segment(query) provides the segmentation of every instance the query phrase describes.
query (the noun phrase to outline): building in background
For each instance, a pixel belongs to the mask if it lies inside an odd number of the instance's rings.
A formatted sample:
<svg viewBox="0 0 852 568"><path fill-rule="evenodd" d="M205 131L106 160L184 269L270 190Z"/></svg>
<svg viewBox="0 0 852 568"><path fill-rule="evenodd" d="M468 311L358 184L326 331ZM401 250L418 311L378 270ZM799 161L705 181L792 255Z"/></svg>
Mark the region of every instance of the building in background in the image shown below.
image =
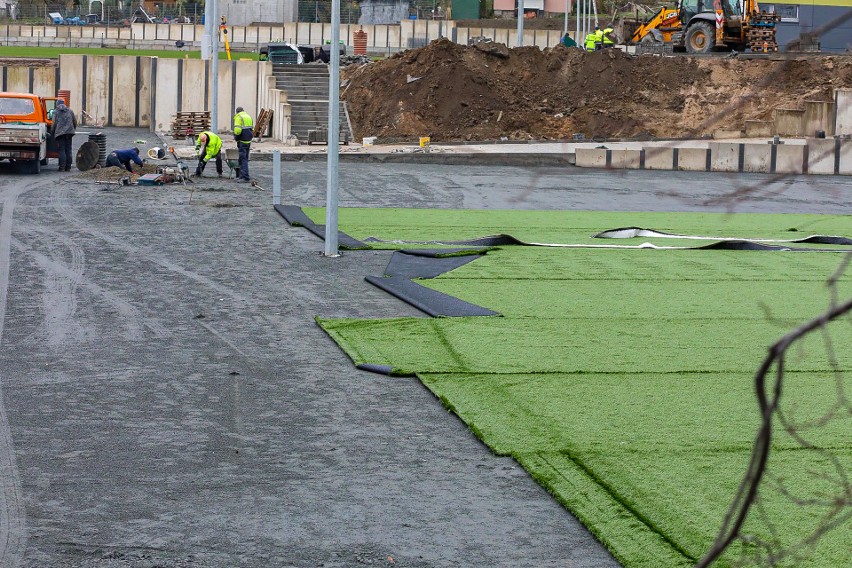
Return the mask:
<svg viewBox="0 0 852 568"><path fill-rule="evenodd" d="M298 21L299 0L219 0L219 13L226 18L228 25L275 24L289 23Z"/></svg>
<svg viewBox="0 0 852 568"><path fill-rule="evenodd" d="M782 18L777 27L777 41L782 51L795 50L834 52L852 52L852 0L781 0L783 1L760 3L760 9L778 14Z"/></svg>
<svg viewBox="0 0 852 568"><path fill-rule="evenodd" d="M565 0L524 0L524 9L525 13L542 13L542 15L565 14L566 5ZM517 17L517 0L494 0L494 14L498 17ZM569 4L569 15L573 7L573 0Z"/></svg>

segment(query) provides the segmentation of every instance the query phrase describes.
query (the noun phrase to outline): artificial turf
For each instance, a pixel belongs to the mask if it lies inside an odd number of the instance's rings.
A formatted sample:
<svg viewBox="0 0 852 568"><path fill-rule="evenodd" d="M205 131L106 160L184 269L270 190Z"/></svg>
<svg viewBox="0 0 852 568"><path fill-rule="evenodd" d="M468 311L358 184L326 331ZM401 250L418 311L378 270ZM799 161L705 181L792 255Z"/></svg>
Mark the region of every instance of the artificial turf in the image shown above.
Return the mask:
<svg viewBox="0 0 852 568"><path fill-rule="evenodd" d="M845 256L837 252L606 249L506 246L441 276L418 283L498 312L501 316L364 320L318 318L319 323L356 363L384 365L401 374L414 374L498 454L510 455L580 519L626 567L690 566L709 548L747 466L759 420L752 377L774 340L826 309L831 297L825 283ZM852 566L848 520L811 545L800 544L832 511L830 498L852 466L849 407L836 407L852 389L852 327L848 318L829 325L827 334L813 334L787 356L783 409L808 444L777 429L759 508L744 525L752 541L739 541L718 565L726 566L762 552L761 541L795 553L778 566ZM801 215L724 215L652 213L459 211L341 209L340 229L359 239L373 237L386 241L373 246L400 248L412 242L463 240L504 232L527 242L578 245L594 243L591 234L632 225L679 234L756 239L792 239L814 234L851 236L849 217ZM839 299L852 296L852 274L838 282ZM802 245L809 249L852 250L849 246ZM632 244L666 240L644 237L624 240ZM322 210L306 211L321 220Z"/></svg>

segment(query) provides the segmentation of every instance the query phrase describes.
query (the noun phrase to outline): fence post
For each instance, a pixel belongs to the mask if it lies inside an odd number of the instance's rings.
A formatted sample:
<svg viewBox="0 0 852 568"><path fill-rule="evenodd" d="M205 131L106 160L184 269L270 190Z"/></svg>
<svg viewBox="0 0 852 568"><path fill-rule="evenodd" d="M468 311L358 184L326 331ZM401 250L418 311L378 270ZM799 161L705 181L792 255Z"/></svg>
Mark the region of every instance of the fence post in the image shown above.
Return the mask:
<svg viewBox="0 0 852 568"><path fill-rule="evenodd" d="M281 153L280 149L275 149L273 152L273 205L280 205L281 201Z"/></svg>

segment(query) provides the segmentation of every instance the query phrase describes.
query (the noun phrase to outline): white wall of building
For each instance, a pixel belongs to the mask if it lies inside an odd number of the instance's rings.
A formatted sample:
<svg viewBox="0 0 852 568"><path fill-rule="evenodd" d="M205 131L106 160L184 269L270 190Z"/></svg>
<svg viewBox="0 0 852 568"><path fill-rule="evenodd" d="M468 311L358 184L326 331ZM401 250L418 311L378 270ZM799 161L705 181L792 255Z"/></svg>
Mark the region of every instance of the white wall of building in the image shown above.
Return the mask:
<svg viewBox="0 0 852 568"><path fill-rule="evenodd" d="M226 16L228 25L249 25L253 23L283 23L296 22L298 18L298 0L219 0L220 15Z"/></svg>

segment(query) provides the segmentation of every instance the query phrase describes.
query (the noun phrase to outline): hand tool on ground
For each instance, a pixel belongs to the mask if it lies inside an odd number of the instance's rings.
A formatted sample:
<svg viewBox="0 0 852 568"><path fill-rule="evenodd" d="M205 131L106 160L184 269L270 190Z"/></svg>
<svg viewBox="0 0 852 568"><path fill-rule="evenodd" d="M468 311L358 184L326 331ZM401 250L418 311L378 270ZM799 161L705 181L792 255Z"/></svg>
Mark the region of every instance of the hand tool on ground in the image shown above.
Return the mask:
<svg viewBox="0 0 852 568"><path fill-rule="evenodd" d="M259 185L259 184L256 180L252 180L251 182L251 186L258 190L265 190L267 189L263 187Z"/></svg>

